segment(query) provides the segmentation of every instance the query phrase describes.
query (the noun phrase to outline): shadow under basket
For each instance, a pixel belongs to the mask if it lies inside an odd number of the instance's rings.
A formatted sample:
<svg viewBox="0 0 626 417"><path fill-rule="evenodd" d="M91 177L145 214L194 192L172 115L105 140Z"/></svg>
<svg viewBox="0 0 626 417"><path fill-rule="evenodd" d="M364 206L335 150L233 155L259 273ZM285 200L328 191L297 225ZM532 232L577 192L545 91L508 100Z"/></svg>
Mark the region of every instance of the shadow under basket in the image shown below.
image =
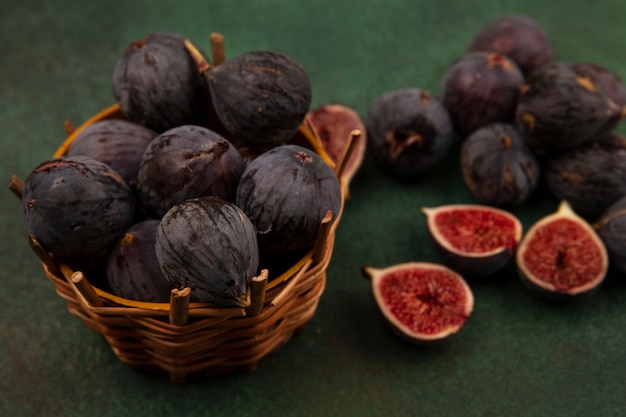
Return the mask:
<svg viewBox="0 0 626 417"><path fill-rule="evenodd" d="M264 270L252 280L252 305L247 308L216 308L203 303L190 302L189 289L173 290L169 303L147 303L120 298L91 285L87 277L56 259L39 244L35 236L29 236L30 245L42 262L45 273L54 285L59 296L66 300L69 312L78 317L89 327L102 335L122 362L137 370L166 373L172 382L180 383L199 378L255 370L259 361L298 334L314 315L326 283L326 270L330 261L337 227L342 212L333 217L330 212L321 223L317 241L311 249L278 277L267 279L273 271ZM124 118L118 106L114 105L91 118L76 129L66 123L68 137L54 156L62 156L77 133L96 121L114 118ZM325 154L312 127L305 120L293 142L310 147L323 157L338 173L341 163L333 164ZM10 187L19 197L20 180L13 176Z"/></svg>

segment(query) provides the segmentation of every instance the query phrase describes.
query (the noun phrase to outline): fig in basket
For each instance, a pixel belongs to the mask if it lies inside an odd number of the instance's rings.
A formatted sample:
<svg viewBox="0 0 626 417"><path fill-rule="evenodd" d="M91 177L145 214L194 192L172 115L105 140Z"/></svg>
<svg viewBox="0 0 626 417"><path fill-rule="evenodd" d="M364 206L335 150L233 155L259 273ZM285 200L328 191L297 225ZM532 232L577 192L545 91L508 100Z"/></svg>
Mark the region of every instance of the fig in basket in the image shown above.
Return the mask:
<svg viewBox="0 0 626 417"><path fill-rule="evenodd" d="M158 133L137 123L121 119L105 119L92 124L77 133L67 150L67 155L82 155L90 157L108 165L118 173L131 187L135 186L141 160L146 148Z"/></svg>
<svg viewBox="0 0 626 417"><path fill-rule="evenodd" d="M329 210L336 219L342 206L342 193L340 183L334 171L319 155L308 149L298 145L289 144L279 146L263 153L249 163L240 180L236 195L236 203L248 216L256 228L260 250L269 253L287 253L312 247L315 242L320 224Z"/></svg>
<svg viewBox="0 0 626 417"><path fill-rule="evenodd" d="M157 32L145 35L142 39L130 42L116 62L112 77L112 86L113 94L123 113L131 120L146 126L160 133L173 127L185 124L201 124L205 119L210 109L210 101L205 78L198 72L195 61L189 53L185 45L185 37L176 33Z"/></svg>
<svg viewBox="0 0 626 417"><path fill-rule="evenodd" d="M312 95L311 85L308 75L300 65L288 56L274 51L253 51L229 59L219 65L213 66L204 72L207 79L213 107L221 123L237 140L235 144L241 146L276 144L287 142L296 132L303 121L310 107Z"/></svg>
<svg viewBox="0 0 626 417"><path fill-rule="evenodd" d="M137 192L140 200L153 215L160 218L173 206L188 199L208 195L215 195L228 201L234 201L238 181L245 167L245 162L237 150L229 141L213 131L204 127L192 125L183 125L168 130L157 137L148 145L141 161L137 181Z"/></svg>
<svg viewBox="0 0 626 417"><path fill-rule="evenodd" d="M186 201L171 208L162 219L157 231L155 246L156 255L162 272L174 287L180 289L190 287L192 298L214 305L247 307L250 303L250 281L258 273L259 255L255 228L243 211L233 204L214 196L205 196Z"/></svg>
<svg viewBox="0 0 626 417"><path fill-rule="evenodd" d="M92 158L80 155L55 158L43 162L30 173L24 182L24 189L22 199L27 233L35 236L46 250L59 257L80 257L93 255L113 244L133 222L135 213L135 197L131 189L121 177L107 165Z"/></svg>

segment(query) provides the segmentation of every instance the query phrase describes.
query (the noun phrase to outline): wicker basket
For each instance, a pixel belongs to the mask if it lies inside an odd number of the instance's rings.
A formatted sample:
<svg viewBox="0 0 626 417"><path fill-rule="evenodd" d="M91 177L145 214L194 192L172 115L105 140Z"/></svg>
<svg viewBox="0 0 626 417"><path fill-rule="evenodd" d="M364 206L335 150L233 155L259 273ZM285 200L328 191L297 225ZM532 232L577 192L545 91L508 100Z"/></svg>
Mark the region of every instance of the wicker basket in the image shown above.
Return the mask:
<svg viewBox="0 0 626 417"><path fill-rule="evenodd" d="M120 298L92 286L83 274L58 261L41 247L34 236L29 236L30 245L42 262L45 273L54 285L59 296L66 300L69 312L78 317L89 327L103 335L121 361L138 370L155 371L168 374L172 382L182 382L202 377L254 370L258 362L297 334L313 316L325 287L327 267L331 258L336 230L341 214L337 213L333 222L330 213L320 224L318 239L313 248L278 277L270 279L272 272L265 270L252 281L252 305L248 308L215 308L202 303L189 303L189 291L173 290L170 303L146 303ZM64 155L73 138L85 127L99 120L124 117L115 104L93 117L76 129L66 123L69 136L54 156ZM334 168L340 178L342 163L333 164L325 154L313 127L304 122L294 140L320 153ZM359 135L354 131L341 162L347 159ZM21 180L14 176L9 187L20 197Z"/></svg>

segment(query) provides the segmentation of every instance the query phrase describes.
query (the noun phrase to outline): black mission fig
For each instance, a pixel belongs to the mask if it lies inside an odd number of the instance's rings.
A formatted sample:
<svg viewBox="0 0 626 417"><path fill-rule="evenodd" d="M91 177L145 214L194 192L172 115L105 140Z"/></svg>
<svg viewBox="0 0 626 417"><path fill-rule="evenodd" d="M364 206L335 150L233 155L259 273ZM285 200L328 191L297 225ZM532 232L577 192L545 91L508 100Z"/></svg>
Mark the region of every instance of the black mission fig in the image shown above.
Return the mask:
<svg viewBox="0 0 626 417"><path fill-rule="evenodd" d="M115 242L133 222L136 203L134 193L122 178L106 164L84 156L78 155L50 159L39 164L25 179L22 199L27 233L35 236L46 250L60 257L86 257L100 252Z"/></svg>
<svg viewBox="0 0 626 417"><path fill-rule="evenodd" d="M312 93L310 79L302 66L286 55L272 51L251 51L229 59L205 72L215 112L223 125L236 139L236 146L279 144L287 141L295 134L310 108Z"/></svg>
<svg viewBox="0 0 626 417"><path fill-rule="evenodd" d="M162 133L149 144L143 156L138 174L137 191L140 200L154 216L160 218L173 206L187 199L208 195L214 195L229 201L234 201L239 179L245 167L245 162L234 146L226 139L211 130L201 126L191 125L181 125Z"/></svg>
<svg viewBox="0 0 626 417"><path fill-rule="evenodd" d="M257 273L259 264L259 250L254 226L242 210L232 203L214 196L205 196L186 201L171 208L162 219L157 231L155 246L156 255L162 272L173 287L180 289L191 288L191 295L194 299L214 305L247 307L250 303L250 282Z"/></svg>
<svg viewBox="0 0 626 417"><path fill-rule="evenodd" d="M302 146L289 144L276 147L258 156L250 162L242 175L237 189L236 202L248 216L256 228L260 250L270 253L288 253L311 247L315 242L320 224L329 210L336 219L342 207L342 190L338 179L334 171L318 154Z"/></svg>
<svg viewBox="0 0 626 417"><path fill-rule="evenodd" d="M384 94L374 101L370 107L365 122L367 133L367 148L380 168L385 172L397 178L408 179L418 178L438 164L448 152L454 140L454 130L450 116L447 110L438 99L425 90L415 88L392 91Z"/></svg>
<svg viewBox="0 0 626 417"><path fill-rule="evenodd" d="M210 107L210 97L204 76L199 73L195 61L189 53L185 45L185 38L177 33L155 32L147 34L141 39L129 43L115 64L112 79L113 94L122 111L130 120L146 126L160 133L177 126L187 124L202 124L208 115Z"/></svg>

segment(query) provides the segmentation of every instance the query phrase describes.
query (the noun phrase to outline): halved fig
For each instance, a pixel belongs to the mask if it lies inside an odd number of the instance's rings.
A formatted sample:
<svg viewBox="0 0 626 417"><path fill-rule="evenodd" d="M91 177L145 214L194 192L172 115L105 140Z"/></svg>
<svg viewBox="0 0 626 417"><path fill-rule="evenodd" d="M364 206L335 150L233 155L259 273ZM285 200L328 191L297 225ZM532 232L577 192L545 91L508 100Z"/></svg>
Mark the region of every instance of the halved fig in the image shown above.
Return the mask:
<svg viewBox="0 0 626 417"><path fill-rule="evenodd" d="M597 288L603 281L606 275L608 266L608 255L605 245L589 223L573 211L567 200L562 200L557 211L540 219L531 226L520 243L516 257L518 271L523 283L538 294L550 299L567 299L581 294L588 293Z"/></svg>
<svg viewBox="0 0 626 417"><path fill-rule="evenodd" d="M450 204L436 207L422 207L421 212L426 216L428 229L446 263L452 268L467 277L490 275L504 268L512 258L523 233L523 226L517 217L510 212L485 205L467 204Z"/></svg>
<svg viewBox="0 0 626 417"><path fill-rule="evenodd" d="M366 129L363 121L357 112L353 109L343 104L334 103L323 105L313 110L309 111L308 115L313 126L314 127L324 149L333 162L338 162L345 150L352 131L357 130L361 132L362 137L351 154L346 163L343 175L346 184L349 184L352 179L356 174L362 164L366 149Z"/></svg>
<svg viewBox="0 0 626 417"><path fill-rule="evenodd" d="M382 268L367 266L362 268L363 275L370 280L374 298L386 321L397 334L408 341L420 344L429 344L446 339L460 331L473 311L474 299L471 289L464 279L456 272L442 265L425 262L406 262Z"/></svg>

